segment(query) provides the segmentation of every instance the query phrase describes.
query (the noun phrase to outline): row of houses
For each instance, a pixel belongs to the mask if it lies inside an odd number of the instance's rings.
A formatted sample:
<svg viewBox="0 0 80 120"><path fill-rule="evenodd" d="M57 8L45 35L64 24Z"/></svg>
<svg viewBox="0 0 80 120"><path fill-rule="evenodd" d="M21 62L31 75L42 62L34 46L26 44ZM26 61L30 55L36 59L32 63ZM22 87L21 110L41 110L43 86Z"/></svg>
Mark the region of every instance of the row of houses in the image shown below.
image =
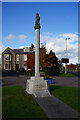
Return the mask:
<svg viewBox="0 0 80 120"><path fill-rule="evenodd" d="M4 72L7 71L19 71L20 68L24 68L26 70L30 69L34 69L35 63L35 48L33 44L32 43L30 47L26 47L22 49L12 49L9 47L4 50L2 54L2 69ZM41 45L40 52L40 63L46 54L46 48L42 46Z"/></svg>

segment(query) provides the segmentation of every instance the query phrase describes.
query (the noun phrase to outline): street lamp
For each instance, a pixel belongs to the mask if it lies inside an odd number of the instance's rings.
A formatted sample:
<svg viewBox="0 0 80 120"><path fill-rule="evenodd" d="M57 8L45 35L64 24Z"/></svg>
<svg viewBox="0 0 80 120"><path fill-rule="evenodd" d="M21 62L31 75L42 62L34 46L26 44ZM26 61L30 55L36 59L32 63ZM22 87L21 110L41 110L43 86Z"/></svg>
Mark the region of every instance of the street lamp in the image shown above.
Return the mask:
<svg viewBox="0 0 80 120"><path fill-rule="evenodd" d="M65 39L66 41L66 59L67 57L67 39L70 39L70 37Z"/></svg>
<svg viewBox="0 0 80 120"><path fill-rule="evenodd" d="M67 57L67 39L70 39L70 37L65 39L66 41L66 59ZM67 73L67 63L65 63L65 73Z"/></svg>

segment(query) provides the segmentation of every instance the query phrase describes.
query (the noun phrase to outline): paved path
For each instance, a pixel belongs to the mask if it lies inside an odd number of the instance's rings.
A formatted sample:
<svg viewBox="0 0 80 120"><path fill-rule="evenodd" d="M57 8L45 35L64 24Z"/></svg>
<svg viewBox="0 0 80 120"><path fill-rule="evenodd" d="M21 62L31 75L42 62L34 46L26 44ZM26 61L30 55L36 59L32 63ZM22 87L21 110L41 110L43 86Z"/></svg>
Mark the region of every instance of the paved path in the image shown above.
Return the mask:
<svg viewBox="0 0 80 120"><path fill-rule="evenodd" d="M48 116L50 118L79 118L79 116L77 112L67 105L65 104L57 98L54 96L50 96L52 97L37 98L35 98L37 102L45 112Z"/></svg>

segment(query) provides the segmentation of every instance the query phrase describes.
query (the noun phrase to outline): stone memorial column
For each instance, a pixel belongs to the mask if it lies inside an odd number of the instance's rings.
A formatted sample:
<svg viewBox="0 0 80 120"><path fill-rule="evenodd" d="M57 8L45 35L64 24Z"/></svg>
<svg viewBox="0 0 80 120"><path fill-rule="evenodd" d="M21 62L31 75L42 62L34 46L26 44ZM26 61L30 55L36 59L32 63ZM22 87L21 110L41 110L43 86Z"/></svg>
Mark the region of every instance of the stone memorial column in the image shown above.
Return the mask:
<svg viewBox="0 0 80 120"><path fill-rule="evenodd" d="M34 29L35 27L35 76L31 77L28 81L27 79L26 90L29 94L32 94L36 97L47 97L51 96L51 95L48 89L49 89L48 82L47 80L44 80L44 77L40 77L40 71L39 73L40 65L40 52L39 54L40 50L40 23L39 25L40 18L38 12L36 15L36 20L35 25Z"/></svg>
<svg viewBox="0 0 80 120"><path fill-rule="evenodd" d="M39 71L40 67L40 23L39 25L40 18L38 12L36 15L36 20L34 30L35 28L35 77L39 77L40 75Z"/></svg>

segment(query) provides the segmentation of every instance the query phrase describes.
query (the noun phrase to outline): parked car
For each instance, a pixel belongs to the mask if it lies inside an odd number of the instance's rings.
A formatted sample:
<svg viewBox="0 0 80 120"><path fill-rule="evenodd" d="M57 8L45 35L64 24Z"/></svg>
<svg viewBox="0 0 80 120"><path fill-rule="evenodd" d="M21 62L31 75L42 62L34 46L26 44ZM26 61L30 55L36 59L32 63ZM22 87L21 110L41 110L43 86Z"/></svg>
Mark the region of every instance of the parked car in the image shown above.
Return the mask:
<svg viewBox="0 0 80 120"><path fill-rule="evenodd" d="M66 72L69 73L71 73L71 71Z"/></svg>
<svg viewBox="0 0 80 120"><path fill-rule="evenodd" d="M20 67L19 72L25 72L27 71L23 68L21 68Z"/></svg>
<svg viewBox="0 0 80 120"><path fill-rule="evenodd" d="M31 68L29 68L25 70L29 71L33 71L32 70Z"/></svg>

